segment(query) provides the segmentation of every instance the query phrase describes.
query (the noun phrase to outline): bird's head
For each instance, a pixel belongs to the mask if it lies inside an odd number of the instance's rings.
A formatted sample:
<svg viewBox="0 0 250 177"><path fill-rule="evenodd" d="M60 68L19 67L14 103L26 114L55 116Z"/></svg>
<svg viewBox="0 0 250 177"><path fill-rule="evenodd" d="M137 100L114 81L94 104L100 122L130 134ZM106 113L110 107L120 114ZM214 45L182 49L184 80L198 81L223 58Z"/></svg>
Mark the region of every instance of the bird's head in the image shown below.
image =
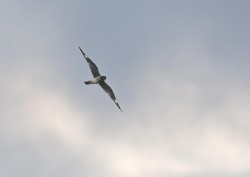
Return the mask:
<svg viewBox="0 0 250 177"><path fill-rule="evenodd" d="M101 80L103 81L106 80L106 76L101 76Z"/></svg>

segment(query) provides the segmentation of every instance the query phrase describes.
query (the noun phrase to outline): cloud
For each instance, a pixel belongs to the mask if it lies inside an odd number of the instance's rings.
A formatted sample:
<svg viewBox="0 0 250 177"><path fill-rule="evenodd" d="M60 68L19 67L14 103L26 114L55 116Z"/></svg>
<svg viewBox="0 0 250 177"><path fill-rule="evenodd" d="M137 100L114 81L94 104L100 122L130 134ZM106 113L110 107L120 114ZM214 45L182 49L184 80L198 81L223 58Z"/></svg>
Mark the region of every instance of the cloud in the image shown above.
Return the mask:
<svg viewBox="0 0 250 177"><path fill-rule="evenodd" d="M147 174L151 173L158 174L180 175L211 174L244 174L249 173L250 156L249 145L249 129L250 121L246 118L250 116L249 103L250 96L245 83L237 80L231 80L230 77L222 77L219 75L224 73L216 68L216 63L211 59L212 55L199 45L188 45L183 49L179 48L178 54L166 58L171 58L172 62L170 72L167 65L159 65L154 61L150 62L143 81L138 84L137 92L138 98L133 110L135 116L131 115L137 124L136 129L142 130L144 134L138 137L137 142L143 138L143 142L147 142L144 147L134 154L140 154L144 148L148 150L144 157L150 158L150 164L155 163L157 167L163 166L165 168L150 171L150 168L145 167L142 171ZM157 53L157 57L150 56L150 58L160 58L162 53ZM182 168L178 168L178 164L182 164ZM136 131L131 134L135 137ZM159 157L159 160L150 156ZM161 153L166 155L156 155ZM153 151L154 147L158 149ZM167 162L172 159L171 163Z"/></svg>
<svg viewBox="0 0 250 177"><path fill-rule="evenodd" d="M181 176L205 174L240 174L249 173L250 146L247 134L249 122L247 118L249 114L248 91L240 84L230 88L231 81L224 81L225 85L220 86L224 96L220 103L210 106L211 102L216 104L217 98L208 93L199 77L194 80L188 80L179 76L183 73L173 73L168 77L163 70L153 69L151 66L149 76L140 83L141 87L136 88L138 98L129 108L124 121L125 127L114 122L112 126L121 126L121 130L117 129L115 134L104 132L100 133L96 124L90 120L91 114L85 109L80 110L74 106L66 93L62 91L56 91L47 85L38 85L36 79L29 75L24 75L5 80L4 85L5 92L16 102L11 103L14 113L9 107L4 111L7 119L3 123L5 127L3 133L18 144L22 142L28 142L35 151L36 156L41 156L44 160L39 160L34 157L37 162L44 163L50 159L49 155L55 147L60 147L58 152L52 156L53 161L43 167L58 173L58 169L68 164L64 160L73 161L76 166L86 164L91 170L97 165L101 170L93 172L87 172L78 168L73 172L71 168L66 171L71 174L89 173L93 175L108 174L112 176L128 176L135 177L157 175ZM163 79L155 76L166 75ZM148 83L152 83L153 87L147 87ZM216 100L208 100L207 95ZM55 161L56 157L64 161ZM42 174L41 170L37 169L38 173ZM67 156L62 156L65 151ZM18 157L22 159L19 153Z"/></svg>
<svg viewBox="0 0 250 177"><path fill-rule="evenodd" d="M106 9L113 9L112 2L105 3L97 10L94 2L83 4L86 11L82 11L83 6L65 2L65 7L72 6L67 14L64 8L54 3L44 15L49 4L42 3L31 11L26 11L26 5L18 3L12 11L3 12L2 18L9 12L18 12L6 20L11 22L8 27L2 30L2 38L3 54L0 74L1 82L0 155L0 176L110 176L128 177L171 176L175 177L208 176L238 176L250 173L250 148L249 133L250 123L248 74L239 68L245 68L247 52L241 49L248 37L245 35L241 36L238 49L224 40L230 37L233 28L224 34L224 30L235 22L229 24L223 19L228 19L229 10L217 19L218 13L209 16L213 3L199 17L194 9L202 9L189 3L190 7L178 8L179 4L168 6L171 13L165 9L165 4L159 9L158 3L152 3L142 7L143 3L133 4L133 11L128 13L126 6L118 4L115 13ZM82 75L87 77L91 75L88 68L82 62L81 54L77 50L76 38L89 46L87 53L98 58L103 69L116 74L115 67L125 74L121 79L119 74L110 75L120 84L118 99L125 111L121 114L101 89L96 87L87 92L82 89ZM113 58L119 58L120 66L116 65ZM111 58L103 59L103 52ZM234 33L234 38L239 40L238 33ZM217 11L221 14L221 6L217 6ZM213 26L215 18L218 26ZM117 19L116 12L121 13ZM72 60L75 56L81 59ZM236 60L231 54L238 56ZM122 25L117 29L117 23ZM86 73L80 75L80 70ZM126 98L122 97L123 91Z"/></svg>

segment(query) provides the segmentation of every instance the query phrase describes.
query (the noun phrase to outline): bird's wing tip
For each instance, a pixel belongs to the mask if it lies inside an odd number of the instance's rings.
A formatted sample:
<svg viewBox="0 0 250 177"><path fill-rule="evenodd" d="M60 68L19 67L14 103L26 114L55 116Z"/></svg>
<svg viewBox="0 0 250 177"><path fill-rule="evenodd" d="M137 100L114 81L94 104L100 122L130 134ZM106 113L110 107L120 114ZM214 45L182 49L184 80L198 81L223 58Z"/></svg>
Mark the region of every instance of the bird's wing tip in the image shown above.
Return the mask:
<svg viewBox="0 0 250 177"><path fill-rule="evenodd" d="M118 103L117 104L117 105L121 112L123 112L123 111L120 107Z"/></svg>

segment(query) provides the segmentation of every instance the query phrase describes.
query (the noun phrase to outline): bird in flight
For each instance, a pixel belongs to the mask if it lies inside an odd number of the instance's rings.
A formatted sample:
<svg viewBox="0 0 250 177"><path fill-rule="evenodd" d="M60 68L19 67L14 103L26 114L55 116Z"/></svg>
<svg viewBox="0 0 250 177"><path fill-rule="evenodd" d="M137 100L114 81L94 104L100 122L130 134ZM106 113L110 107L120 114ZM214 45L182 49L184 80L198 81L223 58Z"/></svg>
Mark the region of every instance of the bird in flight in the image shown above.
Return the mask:
<svg viewBox="0 0 250 177"><path fill-rule="evenodd" d="M100 75L100 74L97 67L90 59L82 50L79 46L79 48L84 57L87 61L91 71L94 77L93 79L85 82L86 85L93 84L99 84L103 89L110 97L115 103L121 111L122 111L114 94L113 91L109 85L105 82L106 76L104 76Z"/></svg>

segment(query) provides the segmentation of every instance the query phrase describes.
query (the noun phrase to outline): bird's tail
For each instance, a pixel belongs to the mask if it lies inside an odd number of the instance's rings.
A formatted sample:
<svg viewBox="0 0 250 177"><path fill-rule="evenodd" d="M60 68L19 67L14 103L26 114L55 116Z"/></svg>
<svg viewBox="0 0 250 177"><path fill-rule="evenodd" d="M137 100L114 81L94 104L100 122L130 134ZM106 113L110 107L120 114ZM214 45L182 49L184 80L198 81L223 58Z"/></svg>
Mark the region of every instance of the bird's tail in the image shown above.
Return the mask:
<svg viewBox="0 0 250 177"><path fill-rule="evenodd" d="M91 81L86 81L85 84L87 85L92 84Z"/></svg>

